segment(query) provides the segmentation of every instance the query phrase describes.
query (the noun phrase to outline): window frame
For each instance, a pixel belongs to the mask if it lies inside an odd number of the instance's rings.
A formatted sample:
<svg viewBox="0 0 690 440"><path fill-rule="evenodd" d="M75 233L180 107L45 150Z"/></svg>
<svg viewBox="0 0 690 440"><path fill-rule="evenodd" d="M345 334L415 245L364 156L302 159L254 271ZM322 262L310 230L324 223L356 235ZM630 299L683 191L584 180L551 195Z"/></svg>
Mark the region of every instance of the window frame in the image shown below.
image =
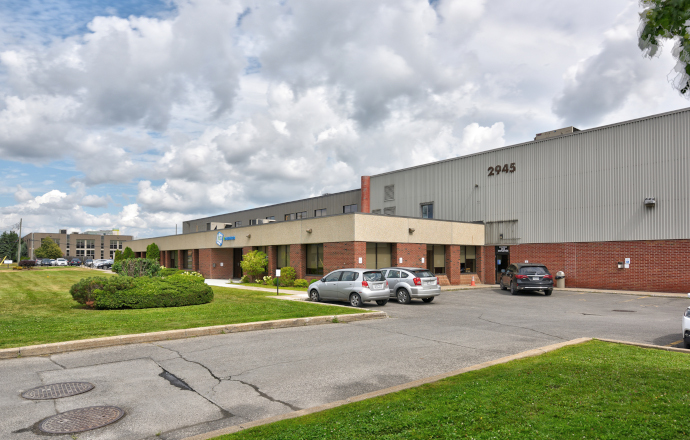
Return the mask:
<svg viewBox="0 0 690 440"><path fill-rule="evenodd" d="M426 219L434 219L434 202L426 202L420 204L421 216L421 218ZM429 218L429 207L431 207L431 215ZM427 208L427 213L425 218L425 216L424 209Z"/></svg>

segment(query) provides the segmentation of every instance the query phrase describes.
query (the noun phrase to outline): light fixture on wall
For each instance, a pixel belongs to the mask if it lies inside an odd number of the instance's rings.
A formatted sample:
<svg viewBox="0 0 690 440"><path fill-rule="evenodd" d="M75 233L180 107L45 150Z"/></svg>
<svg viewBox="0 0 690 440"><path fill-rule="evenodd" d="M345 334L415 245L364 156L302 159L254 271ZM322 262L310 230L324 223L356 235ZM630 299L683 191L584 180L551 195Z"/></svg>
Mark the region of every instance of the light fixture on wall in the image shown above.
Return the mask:
<svg viewBox="0 0 690 440"><path fill-rule="evenodd" d="M308 233L312 233L312 229L310 228L311 229L306 229L307 234Z"/></svg>
<svg viewBox="0 0 690 440"><path fill-rule="evenodd" d="M644 206L650 208L655 207L656 203L656 201L654 197L649 197L644 199Z"/></svg>
<svg viewBox="0 0 690 440"><path fill-rule="evenodd" d="M249 234L245 237L249 239L251 238L251 234Z"/></svg>
<svg viewBox="0 0 690 440"><path fill-rule="evenodd" d="M415 229L413 228L409 228L409 230L408 228L409 234L413 234L415 231Z"/></svg>
<svg viewBox="0 0 690 440"><path fill-rule="evenodd" d="M500 233L499 236L500 239L503 239L504 238L504 234L502 233Z"/></svg>
<svg viewBox="0 0 690 440"><path fill-rule="evenodd" d="M480 186L477 184L475 184L474 187L477 188Z"/></svg>

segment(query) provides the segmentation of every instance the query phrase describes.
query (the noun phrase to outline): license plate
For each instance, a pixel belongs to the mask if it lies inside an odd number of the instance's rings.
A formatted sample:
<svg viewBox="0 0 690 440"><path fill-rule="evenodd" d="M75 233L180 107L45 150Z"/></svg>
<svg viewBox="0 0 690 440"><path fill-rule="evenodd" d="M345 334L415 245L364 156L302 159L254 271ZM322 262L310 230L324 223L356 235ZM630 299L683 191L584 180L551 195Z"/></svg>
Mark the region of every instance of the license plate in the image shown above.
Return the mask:
<svg viewBox="0 0 690 440"><path fill-rule="evenodd" d="M533 277L532 280L534 281L538 281L541 279L538 277Z"/></svg>
<svg viewBox="0 0 690 440"><path fill-rule="evenodd" d="M382 289L383 285L384 284L379 283L377 284L372 284L372 289L374 290L378 290Z"/></svg>
<svg viewBox="0 0 690 440"><path fill-rule="evenodd" d="M423 286L434 285L436 284L436 281L435 280L431 280L429 281L423 281Z"/></svg>

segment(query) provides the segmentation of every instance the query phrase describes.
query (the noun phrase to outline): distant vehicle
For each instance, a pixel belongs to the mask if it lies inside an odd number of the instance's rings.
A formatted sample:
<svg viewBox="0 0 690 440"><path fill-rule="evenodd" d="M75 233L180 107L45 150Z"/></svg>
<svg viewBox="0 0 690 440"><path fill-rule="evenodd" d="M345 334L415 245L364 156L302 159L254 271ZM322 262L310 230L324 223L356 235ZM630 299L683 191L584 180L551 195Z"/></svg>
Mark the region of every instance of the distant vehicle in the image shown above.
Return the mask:
<svg viewBox="0 0 690 440"><path fill-rule="evenodd" d="M114 261L109 259L105 259L107 260L98 260L94 263L94 267L98 269L109 269L111 268Z"/></svg>
<svg viewBox="0 0 690 440"><path fill-rule="evenodd" d="M51 259L50 259L45 258L40 260L41 262L41 266L51 266Z"/></svg>
<svg viewBox="0 0 690 440"><path fill-rule="evenodd" d="M88 267L92 267L93 263L93 259L87 259L84 261L84 265Z"/></svg>
<svg viewBox="0 0 690 440"><path fill-rule="evenodd" d="M402 304L409 304L413 298L420 298L423 302L428 303L432 302L436 296L440 295L441 289L437 277L431 273L428 269L418 268L391 267L391 268L380 269L388 282L391 293L391 298L397 298L398 302Z"/></svg>
<svg viewBox="0 0 690 440"><path fill-rule="evenodd" d="M553 277L550 273L545 265L530 263L518 263L509 265L507 269L502 273L499 284L502 290L510 289L511 294L515 295L521 290L542 290L547 297L553 293Z"/></svg>
<svg viewBox="0 0 690 440"><path fill-rule="evenodd" d="M50 266L55 266L56 264L56 260L54 259L50 259Z"/></svg>
<svg viewBox="0 0 690 440"><path fill-rule="evenodd" d="M353 307L361 307L365 301L375 301L379 305L384 305L388 302L390 294L388 283L380 270L360 269L342 269L330 273L318 281L309 286L309 296L312 302L317 302L323 300L332 300L349 301Z"/></svg>
<svg viewBox="0 0 690 440"><path fill-rule="evenodd" d="M95 268L97 268L97 265L101 262L106 260L103 259L94 259L91 264L90 267Z"/></svg>
<svg viewBox="0 0 690 440"><path fill-rule="evenodd" d="M690 349L690 307L688 307L684 314L682 325L682 330L684 341L685 348ZM690 293L688 295L690 298Z"/></svg>
<svg viewBox="0 0 690 440"><path fill-rule="evenodd" d="M69 261L69 266L81 266L82 263L80 259L76 258L74 258Z"/></svg>
<svg viewBox="0 0 690 440"><path fill-rule="evenodd" d="M68 266L68 262L66 259L62 258L59 258L55 260L55 266Z"/></svg>

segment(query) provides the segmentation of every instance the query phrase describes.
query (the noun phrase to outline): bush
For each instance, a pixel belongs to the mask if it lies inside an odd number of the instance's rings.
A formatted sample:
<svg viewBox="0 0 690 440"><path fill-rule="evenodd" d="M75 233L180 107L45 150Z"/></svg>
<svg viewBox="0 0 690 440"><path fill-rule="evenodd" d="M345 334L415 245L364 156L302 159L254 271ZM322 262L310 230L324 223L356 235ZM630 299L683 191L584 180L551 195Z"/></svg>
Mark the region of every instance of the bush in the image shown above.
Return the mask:
<svg viewBox="0 0 690 440"><path fill-rule="evenodd" d="M159 271L159 276L163 277L167 277L178 273L181 272L176 268L161 268L160 273Z"/></svg>
<svg viewBox="0 0 690 440"><path fill-rule="evenodd" d="M203 278L181 274L175 274L164 278L154 277L156 278L141 277L132 279L128 277L114 277L110 279L123 280L131 280L132 284L123 289L121 284L105 283L102 288L93 290L95 305L96 309L133 309L167 307L175 307L210 303L213 299L213 291L210 285L205 284Z"/></svg>
<svg viewBox="0 0 690 440"><path fill-rule="evenodd" d="M118 262L124 259L124 256L122 251L120 250L116 250L114 254L114 262Z"/></svg>
<svg viewBox="0 0 690 440"><path fill-rule="evenodd" d="M313 279L309 282L309 286L310 285L320 280L318 279Z"/></svg>
<svg viewBox="0 0 690 440"><path fill-rule="evenodd" d="M132 258L130 259L125 259L118 263L122 264L117 273L120 275L134 277L158 277L161 268L157 260L137 258Z"/></svg>
<svg viewBox="0 0 690 440"><path fill-rule="evenodd" d="M160 263L160 252L159 247L154 243L152 243L147 246L146 254L146 258L155 260Z"/></svg>
<svg viewBox="0 0 690 440"><path fill-rule="evenodd" d="M130 247L126 247L123 253L123 259L131 259L135 258L135 254L131 248Z"/></svg>
<svg viewBox="0 0 690 440"><path fill-rule="evenodd" d="M179 275L187 276L196 278L200 278L201 280L205 280L204 276L201 273L192 271L183 271L185 272L179 271Z"/></svg>
<svg viewBox="0 0 690 440"><path fill-rule="evenodd" d="M240 279L240 283L249 283L249 277L247 275L243 275Z"/></svg>
<svg viewBox="0 0 690 440"><path fill-rule="evenodd" d="M122 270L122 261L124 260L120 259L122 260L114 260L114 261L111 267L112 272L119 274Z"/></svg>
<svg viewBox="0 0 690 440"><path fill-rule="evenodd" d="M117 286L115 288L127 289L133 285L133 279L129 277L91 277L80 280L70 288L70 293L75 301L81 304L84 304L92 306L95 299L95 291L101 289L108 285Z"/></svg>
<svg viewBox="0 0 690 440"><path fill-rule="evenodd" d="M260 284L269 285L274 285L273 282L273 277L269 275L268 275L257 280Z"/></svg>
<svg viewBox="0 0 690 440"><path fill-rule="evenodd" d="M263 252L256 250L243 255L242 260L240 263L242 269L244 273L255 278L259 276L264 273L268 264L268 260L267 255Z"/></svg>
<svg viewBox="0 0 690 440"><path fill-rule="evenodd" d="M283 286L293 286L296 276L296 272L294 268L289 266L281 268L281 279L280 284Z"/></svg>
<svg viewBox="0 0 690 440"><path fill-rule="evenodd" d="M30 269L36 265L36 261L32 260L21 260L18 264L18 266L26 269Z"/></svg>
<svg viewBox="0 0 690 440"><path fill-rule="evenodd" d="M296 287L304 288L308 287L309 283L306 279L298 279L294 281L293 286Z"/></svg>

